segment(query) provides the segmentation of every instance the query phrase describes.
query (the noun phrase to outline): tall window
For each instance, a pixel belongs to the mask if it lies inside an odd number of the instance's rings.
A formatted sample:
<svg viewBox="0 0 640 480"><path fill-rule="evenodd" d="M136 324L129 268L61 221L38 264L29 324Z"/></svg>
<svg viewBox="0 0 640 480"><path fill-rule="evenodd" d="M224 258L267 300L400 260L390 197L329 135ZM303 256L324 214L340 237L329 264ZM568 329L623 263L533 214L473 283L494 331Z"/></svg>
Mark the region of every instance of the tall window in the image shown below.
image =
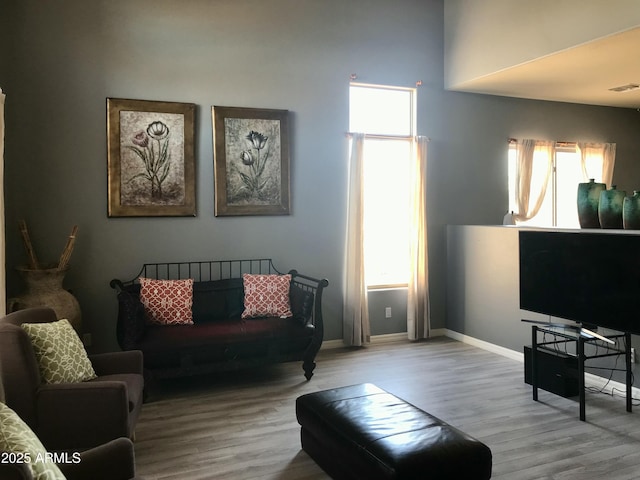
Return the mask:
<svg viewBox="0 0 640 480"><path fill-rule="evenodd" d="M530 220L519 222L519 225L540 226L544 227L555 226L566 228L579 228L579 223L576 204L578 184L585 181L579 152L574 144L557 144L555 154L552 173L540 211ZM515 190L516 152L516 145L510 142L508 160L509 190L509 211L518 211ZM588 178L593 178L597 182L602 182L603 162L603 157L590 156L586 160L586 170ZM540 190L541 182L545 179L546 169L545 159L537 160L534 155L531 189L536 192Z"/></svg>
<svg viewBox="0 0 640 480"><path fill-rule="evenodd" d="M364 149L364 247L366 284L370 288L396 286L406 286L409 276L410 189L409 176L412 154L413 138L415 134L415 89L361 84L350 85L350 131L366 133Z"/></svg>

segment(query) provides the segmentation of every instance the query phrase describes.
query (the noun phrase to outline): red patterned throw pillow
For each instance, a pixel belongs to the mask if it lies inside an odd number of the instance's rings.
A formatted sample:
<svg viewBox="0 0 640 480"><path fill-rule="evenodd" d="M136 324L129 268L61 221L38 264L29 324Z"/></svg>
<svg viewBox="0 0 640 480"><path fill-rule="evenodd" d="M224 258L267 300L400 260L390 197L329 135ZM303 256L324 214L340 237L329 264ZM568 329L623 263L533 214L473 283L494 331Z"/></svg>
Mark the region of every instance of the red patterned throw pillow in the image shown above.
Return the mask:
<svg viewBox="0 0 640 480"><path fill-rule="evenodd" d="M157 280L140 277L139 280L141 285L140 294L140 300L144 307L145 313L146 323L150 325L176 325L193 324L192 308L193 298L193 279L177 280Z"/></svg>
<svg viewBox="0 0 640 480"><path fill-rule="evenodd" d="M289 293L291 278L290 274L283 275L269 274L243 274L244 296L244 310L242 314L242 318L251 318L269 316L284 318L293 317L290 307Z"/></svg>

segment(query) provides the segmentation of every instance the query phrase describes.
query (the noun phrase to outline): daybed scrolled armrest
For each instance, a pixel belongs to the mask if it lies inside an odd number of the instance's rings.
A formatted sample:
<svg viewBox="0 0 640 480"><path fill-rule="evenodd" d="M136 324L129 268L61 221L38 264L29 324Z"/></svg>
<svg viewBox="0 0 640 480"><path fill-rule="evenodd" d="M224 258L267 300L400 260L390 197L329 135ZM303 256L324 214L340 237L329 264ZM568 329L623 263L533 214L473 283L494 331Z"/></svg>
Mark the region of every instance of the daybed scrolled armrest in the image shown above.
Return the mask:
<svg viewBox="0 0 640 480"><path fill-rule="evenodd" d="M111 288L117 290L117 291L121 291L124 289L124 285L122 281L118 279L112 279L109 284Z"/></svg>
<svg viewBox="0 0 640 480"><path fill-rule="evenodd" d="M120 352L112 352L89 355L89 358L93 366L95 371L98 376L129 373L136 374L143 374L143 355L141 351L137 350L129 350Z"/></svg>
<svg viewBox="0 0 640 480"><path fill-rule="evenodd" d="M134 447L132 442L127 438L119 438L81 453L79 463L67 463L59 465L59 467L68 480L81 480L85 479L100 480L127 480L132 479L135 475L135 466Z"/></svg>
<svg viewBox="0 0 640 480"><path fill-rule="evenodd" d="M144 308L137 295L135 289L131 290L131 286L127 287L119 280L115 279L110 282L111 287L117 290L118 310L117 326L116 331L118 343L123 350L129 350L136 349L137 342L141 340L145 333L146 328L144 314Z"/></svg>
<svg viewBox="0 0 640 480"><path fill-rule="evenodd" d="M291 270L288 272L292 278L292 287L299 290L292 298L292 310L296 302L297 306L304 305L305 316L305 324L307 328L312 328L313 332L311 340L304 353L303 358L303 369L307 380L311 379L316 364L315 357L319 350L322 344L324 336L324 329L322 311L322 299L323 289L329 285L328 279L319 279L301 274L296 270ZM311 322L307 321L310 316Z"/></svg>
<svg viewBox="0 0 640 480"><path fill-rule="evenodd" d="M309 325L313 326L313 310L314 296L312 292L306 291L293 283L290 288L290 296L291 310L293 314L293 318L299 323L303 325Z"/></svg>
<svg viewBox="0 0 640 480"><path fill-rule="evenodd" d="M311 292L313 295L313 324L322 336L323 332L322 301L323 290L329 285L328 279L319 279L302 274L300 274L297 270L293 269L288 272L292 277L292 284L297 286L307 292Z"/></svg>
<svg viewBox="0 0 640 480"><path fill-rule="evenodd" d="M62 450L79 447L90 448L119 437L128 436L127 425L129 410L129 403L126 383L120 381L97 381L89 382L62 384L48 384L40 386L36 398L37 434L45 446L50 449Z"/></svg>

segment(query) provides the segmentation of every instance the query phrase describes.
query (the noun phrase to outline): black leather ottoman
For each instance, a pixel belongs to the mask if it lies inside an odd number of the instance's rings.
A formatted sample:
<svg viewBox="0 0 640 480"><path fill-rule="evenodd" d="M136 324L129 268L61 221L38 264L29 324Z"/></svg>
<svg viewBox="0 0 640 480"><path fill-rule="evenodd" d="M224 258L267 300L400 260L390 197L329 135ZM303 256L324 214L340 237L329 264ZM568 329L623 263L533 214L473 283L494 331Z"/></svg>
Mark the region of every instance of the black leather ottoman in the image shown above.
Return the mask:
<svg viewBox="0 0 640 480"><path fill-rule="evenodd" d="M486 445L427 413L372 384L360 384L303 395L296 400L296 415L301 428L302 447L333 479L408 479L461 480L490 479L492 467L492 453Z"/></svg>

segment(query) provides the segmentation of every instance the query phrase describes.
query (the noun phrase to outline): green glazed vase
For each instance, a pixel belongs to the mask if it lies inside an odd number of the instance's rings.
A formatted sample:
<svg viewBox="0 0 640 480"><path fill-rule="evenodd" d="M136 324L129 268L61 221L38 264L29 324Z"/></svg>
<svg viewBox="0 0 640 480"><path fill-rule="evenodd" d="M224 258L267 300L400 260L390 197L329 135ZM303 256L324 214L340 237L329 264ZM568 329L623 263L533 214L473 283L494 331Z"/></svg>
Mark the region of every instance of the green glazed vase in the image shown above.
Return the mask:
<svg viewBox="0 0 640 480"><path fill-rule="evenodd" d="M601 228L612 229L623 229L623 220L622 215L624 199L626 195L626 191L617 190L615 185L612 185L611 189L601 192L598 213Z"/></svg>
<svg viewBox="0 0 640 480"><path fill-rule="evenodd" d="M594 179L590 179L588 183L578 183L577 204L579 223L581 228L600 228L600 224L598 210L601 192L605 191L606 187L605 183L596 183Z"/></svg>
<svg viewBox="0 0 640 480"><path fill-rule="evenodd" d="M635 190L632 197L624 197L623 206L623 229L640 230L640 191Z"/></svg>

